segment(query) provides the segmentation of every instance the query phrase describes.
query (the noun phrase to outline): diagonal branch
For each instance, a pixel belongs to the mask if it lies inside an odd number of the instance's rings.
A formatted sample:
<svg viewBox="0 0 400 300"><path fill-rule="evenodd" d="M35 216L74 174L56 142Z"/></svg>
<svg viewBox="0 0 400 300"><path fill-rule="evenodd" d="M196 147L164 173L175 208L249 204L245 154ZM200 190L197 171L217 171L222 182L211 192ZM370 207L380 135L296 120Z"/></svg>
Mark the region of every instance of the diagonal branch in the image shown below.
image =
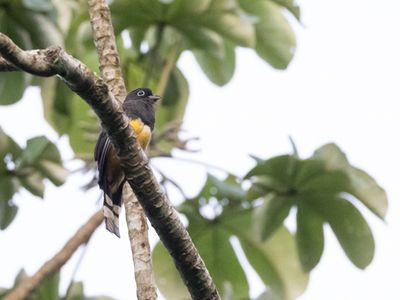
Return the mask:
<svg viewBox="0 0 400 300"><path fill-rule="evenodd" d="M143 209L128 184L125 184L123 191L123 198L133 261L136 284L136 292L138 300L151 300L157 298L155 283L152 268L151 251L148 236L148 229L147 220L144 214ZM100 64L100 69L102 77L105 81L113 94L121 104L126 96L126 91L119 59L109 8L105 0L88 0L89 11L94 40L98 55Z"/></svg>
<svg viewBox="0 0 400 300"><path fill-rule="evenodd" d="M47 277L51 275L62 267L71 257L80 246L88 242L88 241L94 232L103 221L103 215L102 211L98 211L84 224L64 246L58 253L44 264L34 275L27 278L21 282L22 283L5 296L4 300L20 300L24 299Z"/></svg>
<svg viewBox="0 0 400 300"><path fill-rule="evenodd" d="M116 149L128 182L138 199L152 225L172 257L193 299L219 299L219 295L206 267L186 230L181 222L177 213L165 195L157 181L151 169L147 158L141 149L131 128L129 122L119 103L109 91L107 85L90 71L86 66L66 53L60 48L51 47L43 50L36 50L43 54L47 54L45 58L35 57L36 61L32 64L26 63L34 59L30 52L24 52L19 48L6 36L0 33L0 54L6 59L19 68L34 74L59 75L64 82L90 105L102 121L103 125ZM36 70L33 66L37 66Z"/></svg>

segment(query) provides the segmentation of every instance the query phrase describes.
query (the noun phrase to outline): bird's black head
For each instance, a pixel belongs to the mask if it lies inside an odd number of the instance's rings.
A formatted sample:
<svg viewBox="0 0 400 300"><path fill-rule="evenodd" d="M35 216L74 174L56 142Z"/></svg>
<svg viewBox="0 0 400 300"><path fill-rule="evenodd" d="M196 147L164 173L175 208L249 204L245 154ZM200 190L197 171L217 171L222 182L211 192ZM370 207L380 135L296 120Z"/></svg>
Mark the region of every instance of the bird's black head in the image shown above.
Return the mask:
<svg viewBox="0 0 400 300"><path fill-rule="evenodd" d="M154 103L156 101L159 99L160 99L160 97L156 95L153 95L152 91L148 88L139 88L130 92L127 97L130 99L135 100L149 100Z"/></svg>

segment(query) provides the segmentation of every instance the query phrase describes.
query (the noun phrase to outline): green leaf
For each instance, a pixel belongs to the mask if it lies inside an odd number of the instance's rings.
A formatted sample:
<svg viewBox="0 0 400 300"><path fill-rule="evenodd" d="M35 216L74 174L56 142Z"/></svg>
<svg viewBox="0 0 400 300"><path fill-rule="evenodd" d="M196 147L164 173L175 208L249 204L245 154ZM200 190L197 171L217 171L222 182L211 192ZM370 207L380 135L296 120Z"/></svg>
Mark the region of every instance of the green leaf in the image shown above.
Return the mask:
<svg viewBox="0 0 400 300"><path fill-rule="evenodd" d="M224 53L222 57L217 56L213 56L213 53L211 52L200 50L194 50L193 52L198 63L203 71L212 82L217 85L222 86L229 82L233 76L235 68L235 49L233 44L225 41L224 46Z"/></svg>
<svg viewBox="0 0 400 300"><path fill-rule="evenodd" d="M302 160L299 160L297 166L296 172L293 183L296 188L298 188L305 184L312 179L319 176L324 173L326 172L326 170L324 162L320 160L316 159L306 159Z"/></svg>
<svg viewBox="0 0 400 300"><path fill-rule="evenodd" d="M322 146L316 150L314 151L313 158L315 158L323 161L325 165L327 170L345 170L349 167L349 163L345 154L337 145L333 143L329 143Z"/></svg>
<svg viewBox="0 0 400 300"><path fill-rule="evenodd" d="M160 104L157 109L156 116L156 128L159 129L163 128L167 123L174 122L181 122L184 116L189 97L189 88L188 83L186 79L182 73L178 68L174 68L171 73L169 79L166 89L165 94Z"/></svg>
<svg viewBox="0 0 400 300"><path fill-rule="evenodd" d="M298 21L300 21L300 7L297 5L295 0L271 0L274 2L284 7L294 16L295 16Z"/></svg>
<svg viewBox="0 0 400 300"><path fill-rule="evenodd" d="M324 242L323 221L318 214L314 213L313 209L303 204L299 204L297 208L297 230L295 234L300 261L304 270L309 273L319 262L323 252L324 246Z"/></svg>
<svg viewBox="0 0 400 300"><path fill-rule="evenodd" d="M313 194L313 193L336 194L340 193L349 189L350 181L348 176L344 172L338 171L330 171L319 175L312 178L305 182L298 188L300 193L309 193Z"/></svg>
<svg viewBox="0 0 400 300"><path fill-rule="evenodd" d="M18 188L14 181L13 176L6 174L2 173L1 175L0 173L0 202L6 202L11 199L12 199L13 195L17 192Z"/></svg>
<svg viewBox="0 0 400 300"><path fill-rule="evenodd" d="M270 177L272 182L273 181L280 184L282 188L291 186L291 183L295 164L297 163L297 159L292 156L288 155L282 155L270 159L257 164L254 168L249 171L245 178L250 178L254 176Z"/></svg>
<svg viewBox="0 0 400 300"><path fill-rule="evenodd" d="M15 217L17 213L18 209L18 207L8 200L0 199L0 230L3 230L7 228L11 223ZM0 184L0 188L4 188L4 184L1 182ZM1 198L1 193L2 191L0 190L0 196ZM3 181L4 180L2 177L1 181Z"/></svg>
<svg viewBox="0 0 400 300"><path fill-rule="evenodd" d="M190 299L190 296L185 285L184 285L180 276L168 253L162 244L159 241L154 248L152 253L152 257L154 274L157 286L163 295L168 299L175 299L177 300Z"/></svg>
<svg viewBox="0 0 400 300"><path fill-rule="evenodd" d="M29 34L32 41L32 46L35 48L45 48L53 45L64 46L64 40L62 35L56 24L52 21L50 17L40 13L35 13L30 10L26 9L17 9L12 11L12 16Z"/></svg>
<svg viewBox="0 0 400 300"><path fill-rule="evenodd" d="M41 82L41 93L43 102L44 112L44 116L47 122L60 134L67 133L72 124L72 120L71 116L72 112L72 92L62 81L55 77L50 77L52 78L47 78Z"/></svg>
<svg viewBox="0 0 400 300"><path fill-rule="evenodd" d="M305 200L310 202L323 219L328 222L340 243L347 256L354 265L362 269L366 268L371 262L374 255L375 246L372 233L367 223L357 208L353 204L346 200L336 196L331 196L323 199L310 197Z"/></svg>
<svg viewBox="0 0 400 300"><path fill-rule="evenodd" d="M295 51L296 45L295 35L289 23L283 14L281 7L272 2L263 0L254 0L250 1L246 0L241 0L240 3L242 7L245 11L258 17L258 19L255 24L256 32L256 46L255 48L258 55L265 60L275 68L280 69L286 69L293 57Z"/></svg>
<svg viewBox="0 0 400 300"><path fill-rule="evenodd" d="M210 0L199 0L195 1L191 0L173 0L172 3L168 5L165 15L165 19L173 23L175 22L179 22L180 19L187 19L188 15L190 18L190 16L203 13L207 10L209 6L212 1Z"/></svg>
<svg viewBox="0 0 400 300"><path fill-rule="evenodd" d="M39 286L35 289L31 295L27 297L27 300L56 300L60 299L58 293L60 276L58 271L56 273L50 276L51 277L46 277Z"/></svg>
<svg viewBox="0 0 400 300"><path fill-rule="evenodd" d="M32 76L24 72L0 72L0 105L8 105L13 104L20 100L22 97L26 88L29 84L31 80ZM1 32L5 34L11 38L20 48L25 49L31 49L31 42L29 36L25 30L17 23L7 15L5 11L0 11L0 24Z"/></svg>
<svg viewBox="0 0 400 300"><path fill-rule="evenodd" d="M220 34L234 43L240 46L253 48L256 43L256 36L254 26L247 20L233 13L210 13L206 15L201 15L196 21L202 26L209 28Z"/></svg>
<svg viewBox="0 0 400 300"><path fill-rule="evenodd" d="M188 24L184 24L184 26L178 27L178 29L184 37L188 44L188 48L193 50L197 50L207 52L208 56L215 58L224 59L226 52L226 46L223 38L217 33L207 28L201 27L194 25Z"/></svg>
<svg viewBox="0 0 400 300"><path fill-rule="evenodd" d="M223 200L226 199L231 201L238 202L245 200L246 194L245 192L237 182L235 177L228 177L223 181L208 173L208 175L206 183L201 191L197 197L202 197L206 199L210 199L210 198L214 197L219 200Z"/></svg>
<svg viewBox="0 0 400 300"><path fill-rule="evenodd" d="M71 116L72 126L70 127L68 132L69 136L70 144L74 151L76 156L85 158L89 157L91 158L93 154L93 150L97 139L100 126L99 122L96 116L93 111L87 103L81 99L75 94L72 99L72 112Z"/></svg>
<svg viewBox="0 0 400 300"><path fill-rule="evenodd" d="M265 284L272 290L276 300L293 300L303 293L308 283L308 275L302 271L296 249L295 242L293 237L286 228L282 227L269 239L263 242L257 239L257 235L253 231L249 230L251 222L251 212L235 213L235 216L230 215L224 216L220 222L227 228L229 228L238 238L246 256L249 262Z"/></svg>
<svg viewBox="0 0 400 300"><path fill-rule="evenodd" d="M23 151L21 164L26 165L32 165L38 161L38 160L42 159L43 153L48 146L51 142L44 136L38 136L40 137L35 137L30 139L27 141L27 145L24 151Z"/></svg>
<svg viewBox="0 0 400 300"><path fill-rule="evenodd" d="M292 206L292 202L289 197L272 196L266 199L263 204L254 211L254 215L253 222L254 230L258 233L262 240L265 240L271 237L272 234L275 233L278 228L282 226L283 222L288 215Z"/></svg>
<svg viewBox="0 0 400 300"><path fill-rule="evenodd" d="M51 1L49 0L23 0L23 5L27 8L36 11L49 11L53 9L54 8Z"/></svg>
<svg viewBox="0 0 400 300"><path fill-rule="evenodd" d="M232 233L217 224L211 224L205 232L194 236L191 234L198 249L222 297L227 294L232 294L234 299L247 299L249 296L249 288L244 271L237 258L229 239Z"/></svg>
<svg viewBox="0 0 400 300"><path fill-rule="evenodd" d="M23 175L19 176L19 179L23 187L31 193L41 198L43 198L44 194L45 186L43 181L44 179L42 175L38 172L34 171L30 168L29 169L31 170L27 171L28 175ZM25 173L23 168L20 173Z"/></svg>
<svg viewBox="0 0 400 300"><path fill-rule="evenodd" d="M382 219L384 219L388 208L388 202L386 193L383 188L379 186L375 180L363 170L356 168L350 165L345 154L340 149L336 144L330 143L321 147L315 151L313 157L323 160L328 170L338 170L346 172L350 179L350 186L346 191L356 197L374 213Z"/></svg>
<svg viewBox="0 0 400 300"><path fill-rule="evenodd" d="M352 194L369 208L373 212L382 219L384 219L386 215L388 208L388 201L386 193L384 189L378 185L376 181L368 174L364 171L360 169L352 167L347 171L350 177L351 183L351 191L348 191Z"/></svg>
<svg viewBox="0 0 400 300"><path fill-rule="evenodd" d="M61 165L48 160L40 160L37 165L37 169L41 171L41 173L51 181L54 185L59 186L63 184L65 182L68 175L69 174L67 170Z"/></svg>
<svg viewBox="0 0 400 300"><path fill-rule="evenodd" d="M88 299L84 296L84 292L83 283L81 282L72 282L70 287L67 289L68 293L64 300L86 300Z"/></svg>

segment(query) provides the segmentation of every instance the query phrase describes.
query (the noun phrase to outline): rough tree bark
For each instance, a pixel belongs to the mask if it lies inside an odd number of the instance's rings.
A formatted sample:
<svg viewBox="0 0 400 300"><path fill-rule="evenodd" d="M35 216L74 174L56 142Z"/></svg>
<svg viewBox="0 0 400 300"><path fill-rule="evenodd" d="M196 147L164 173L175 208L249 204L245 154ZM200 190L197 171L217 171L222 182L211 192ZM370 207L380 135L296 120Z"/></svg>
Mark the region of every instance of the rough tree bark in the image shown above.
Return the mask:
<svg viewBox="0 0 400 300"><path fill-rule="evenodd" d="M136 292L138 300L152 300L157 298L155 283L152 269L151 252L148 236L148 229L147 220L140 204L128 184L124 184L123 197L129 237L134 267L136 286ZM112 24L110 10L105 0L88 0L88 4L93 36L99 59L101 75L117 100L122 104L127 94L124 82Z"/></svg>
<svg viewBox="0 0 400 300"><path fill-rule="evenodd" d="M123 112L121 105L109 91L107 86L102 79L93 74L86 66L66 53L59 47L52 47L42 50L36 50L24 51L19 48L6 36L0 33L0 55L17 68L35 75L44 76L58 75L67 85L90 105L102 121L103 125L116 149L129 184L136 195L146 214L174 261L193 299L220 299L219 295L206 267L186 230L181 222L177 213L165 195L157 181L149 165L148 160L141 149L131 128L127 117Z"/></svg>
<svg viewBox="0 0 400 300"><path fill-rule="evenodd" d="M54 257L49 260L33 275L25 279L18 286L5 296L3 300L21 300L26 298L46 277L50 276L64 265L71 257L76 250L82 245L88 242L93 233L103 221L103 211L98 211L86 222L64 246Z"/></svg>

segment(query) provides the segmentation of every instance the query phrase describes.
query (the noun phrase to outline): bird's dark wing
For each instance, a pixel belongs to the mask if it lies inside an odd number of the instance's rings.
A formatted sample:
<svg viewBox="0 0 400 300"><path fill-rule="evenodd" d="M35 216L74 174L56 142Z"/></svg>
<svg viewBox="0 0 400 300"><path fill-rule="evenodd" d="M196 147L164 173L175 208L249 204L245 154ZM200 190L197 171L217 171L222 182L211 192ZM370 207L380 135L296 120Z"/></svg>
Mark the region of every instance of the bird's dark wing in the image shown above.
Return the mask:
<svg viewBox="0 0 400 300"><path fill-rule="evenodd" d="M106 160L109 153L112 147L111 141L110 140L106 132L105 132L103 128L102 130L97 141L94 153L94 158L96 162L97 160L99 174L98 181L100 188L108 194L108 187L106 181Z"/></svg>

